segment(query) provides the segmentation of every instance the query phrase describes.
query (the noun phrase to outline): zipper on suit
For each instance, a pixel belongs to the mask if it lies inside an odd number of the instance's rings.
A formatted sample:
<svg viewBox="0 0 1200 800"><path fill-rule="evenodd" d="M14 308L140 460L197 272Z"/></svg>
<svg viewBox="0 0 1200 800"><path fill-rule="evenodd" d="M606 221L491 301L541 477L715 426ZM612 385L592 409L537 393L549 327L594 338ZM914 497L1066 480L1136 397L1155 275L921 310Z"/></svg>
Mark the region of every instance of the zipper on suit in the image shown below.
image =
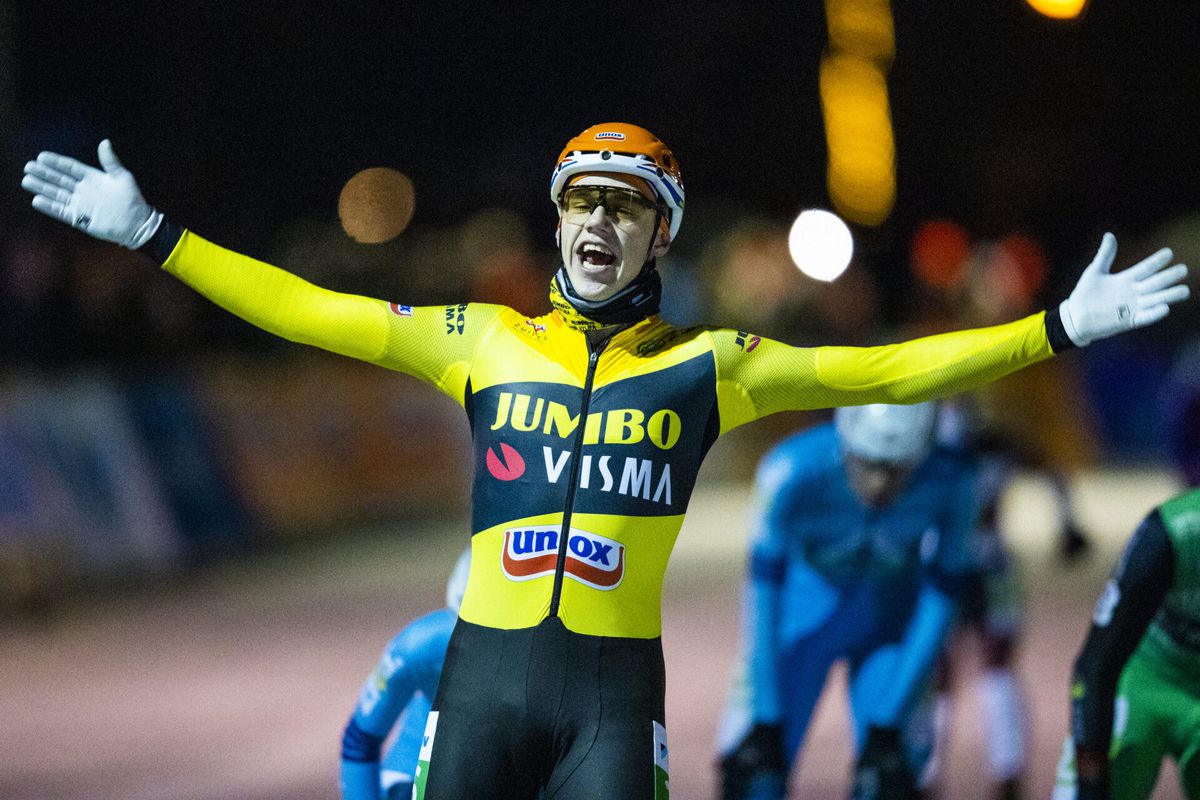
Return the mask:
<svg viewBox="0 0 1200 800"><path fill-rule="evenodd" d="M582 469L582 452L591 397L597 364L601 353L612 338L627 326L622 326L612 331L585 332L584 336L589 354L581 402L579 421L571 456L571 473L566 495L564 515L560 532L552 595L548 617L558 617L565 571L569 534L575 496ZM588 333L603 333L594 339Z"/></svg>

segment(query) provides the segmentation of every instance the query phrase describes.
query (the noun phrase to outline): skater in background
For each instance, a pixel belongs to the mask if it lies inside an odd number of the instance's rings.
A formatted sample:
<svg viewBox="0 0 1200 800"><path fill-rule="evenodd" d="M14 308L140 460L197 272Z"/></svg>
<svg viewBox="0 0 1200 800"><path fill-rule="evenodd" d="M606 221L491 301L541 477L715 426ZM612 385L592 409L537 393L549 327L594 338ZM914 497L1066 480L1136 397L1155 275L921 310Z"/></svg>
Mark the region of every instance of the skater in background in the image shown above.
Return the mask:
<svg viewBox="0 0 1200 800"><path fill-rule="evenodd" d="M1191 489L1158 506L1143 520L1121 555L1094 608L1090 629L1074 666L1070 692L1070 729L1059 765L1053 800L1143 800L1152 794L1164 758L1175 760L1186 798L1200 798L1200 490Z"/></svg>
<svg viewBox="0 0 1200 800"><path fill-rule="evenodd" d="M740 675L735 679L717 736L723 800L777 800L785 796L787 778L803 742L830 668L838 661L847 661L856 761L853 779L855 800L918 798L919 778L932 746L932 722L927 700L932 668L955 618L964 579L971 567L970 548L979 514L977 466L967 454L934 447L936 405L928 403L909 406L875 405L837 409L834 421L786 439L764 458L755 481L755 515L744 607L744 636Z"/></svg>
<svg viewBox="0 0 1200 800"><path fill-rule="evenodd" d="M412 794L423 733L440 678L448 643L458 616L470 566L469 548L457 559L446 588L446 606L412 621L389 642L377 665L364 684L353 713L343 733L340 768L341 800L409 800ZM381 755L385 742L395 728L395 736L386 753Z"/></svg>
<svg viewBox="0 0 1200 800"><path fill-rule="evenodd" d="M1089 545L1075 518L1065 474L989 422L973 395L962 395L941 403L937 439L945 446L969 452L978 464L980 517L972 543L971 567L963 583L962 605L957 629L940 657L935 673L935 750L925 775L933 793L940 790L952 733L953 695L962 647L968 638L978 645L982 671L972 686L979 708L986 751L986 767L996 800L1015 800L1024 796L1024 780L1028 757L1028 704L1016 670L1017 649L1022 631L1023 599L1015 563L1003 539L999 508L1012 481L1021 471L1042 476L1050 490L1059 534L1059 553L1068 564L1087 552Z"/></svg>

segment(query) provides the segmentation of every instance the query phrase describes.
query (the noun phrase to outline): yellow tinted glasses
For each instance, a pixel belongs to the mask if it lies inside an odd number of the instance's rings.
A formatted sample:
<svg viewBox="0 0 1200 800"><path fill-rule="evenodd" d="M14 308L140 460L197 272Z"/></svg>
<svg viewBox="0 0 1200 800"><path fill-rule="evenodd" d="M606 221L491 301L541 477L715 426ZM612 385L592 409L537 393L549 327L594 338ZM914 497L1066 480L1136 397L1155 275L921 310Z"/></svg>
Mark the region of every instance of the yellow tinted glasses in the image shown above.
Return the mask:
<svg viewBox="0 0 1200 800"><path fill-rule="evenodd" d="M630 228L643 222L653 220L656 208L655 204L641 193L633 189L621 187L584 185L567 188L563 193L561 204L564 220L576 224L581 224L589 218L597 206L603 207L607 215L615 224Z"/></svg>

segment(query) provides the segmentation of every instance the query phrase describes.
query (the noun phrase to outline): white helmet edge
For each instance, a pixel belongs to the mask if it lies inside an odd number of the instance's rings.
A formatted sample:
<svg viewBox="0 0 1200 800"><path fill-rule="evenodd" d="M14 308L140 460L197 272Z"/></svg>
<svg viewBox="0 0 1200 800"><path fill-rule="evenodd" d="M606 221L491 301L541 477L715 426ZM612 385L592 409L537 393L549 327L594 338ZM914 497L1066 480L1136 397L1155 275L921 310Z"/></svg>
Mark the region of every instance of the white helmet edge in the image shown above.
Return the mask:
<svg viewBox="0 0 1200 800"><path fill-rule="evenodd" d="M925 458L932 447L936 416L936 402L925 402L912 405L875 404L837 408L834 415L837 434L844 452L867 460L902 465L915 465Z"/></svg>

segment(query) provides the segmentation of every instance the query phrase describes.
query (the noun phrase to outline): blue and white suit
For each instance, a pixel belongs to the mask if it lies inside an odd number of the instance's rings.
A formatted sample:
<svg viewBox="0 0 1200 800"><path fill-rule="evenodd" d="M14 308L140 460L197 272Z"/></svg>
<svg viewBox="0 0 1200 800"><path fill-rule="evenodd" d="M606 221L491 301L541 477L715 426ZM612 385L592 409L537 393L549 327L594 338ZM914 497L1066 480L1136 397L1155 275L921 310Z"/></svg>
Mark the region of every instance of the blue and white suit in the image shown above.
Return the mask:
<svg viewBox="0 0 1200 800"><path fill-rule="evenodd" d="M782 724L785 759L789 770L802 743L830 667L840 659L848 662L856 752L861 749L869 725L902 728L914 770L919 772L932 744L930 731L914 734L914 712L956 613L960 578L971 566L970 542L979 513L976 466L964 454L936 448L914 471L900 495L884 508L870 509L852 492L843 463L843 453L832 423L784 439L761 463L756 480L755 519L744 600L743 668L729 700L718 736L718 748L724 755L736 748L755 724Z"/></svg>
<svg viewBox="0 0 1200 800"><path fill-rule="evenodd" d="M376 667L364 685L352 716L343 735L341 762L341 786L343 800L393 800L410 797L427 716L437 689L450 636L457 619L455 611L443 608L415 620L397 634L387 646ZM399 719L398 730L394 741L381 761L382 745Z"/></svg>

